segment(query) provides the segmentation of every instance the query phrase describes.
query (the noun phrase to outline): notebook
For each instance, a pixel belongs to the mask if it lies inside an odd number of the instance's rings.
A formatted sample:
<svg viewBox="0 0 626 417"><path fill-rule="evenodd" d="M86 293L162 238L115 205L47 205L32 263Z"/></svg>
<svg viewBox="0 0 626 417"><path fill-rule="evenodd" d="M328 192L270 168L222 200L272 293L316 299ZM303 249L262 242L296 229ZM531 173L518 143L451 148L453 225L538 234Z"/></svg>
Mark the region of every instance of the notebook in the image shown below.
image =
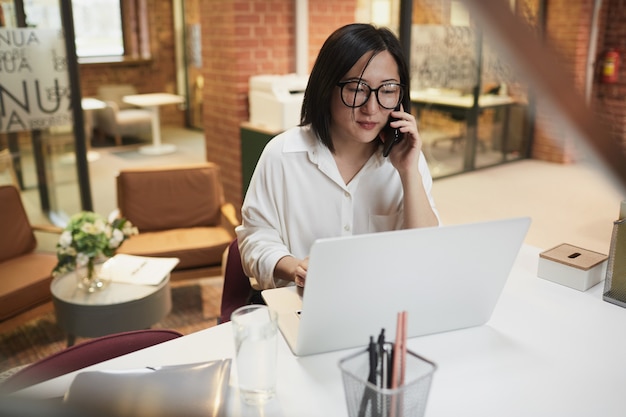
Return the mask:
<svg viewBox="0 0 626 417"><path fill-rule="evenodd" d="M367 345L370 336L377 336L383 327L389 340L394 340L397 312L407 311L407 337L414 337L483 325L491 316L530 225L530 218L522 217L475 223L366 234L343 237L319 239L312 245L305 288L301 289L294 286L264 290L262 296L269 307L277 311L280 330L295 356L303 356Z"/></svg>

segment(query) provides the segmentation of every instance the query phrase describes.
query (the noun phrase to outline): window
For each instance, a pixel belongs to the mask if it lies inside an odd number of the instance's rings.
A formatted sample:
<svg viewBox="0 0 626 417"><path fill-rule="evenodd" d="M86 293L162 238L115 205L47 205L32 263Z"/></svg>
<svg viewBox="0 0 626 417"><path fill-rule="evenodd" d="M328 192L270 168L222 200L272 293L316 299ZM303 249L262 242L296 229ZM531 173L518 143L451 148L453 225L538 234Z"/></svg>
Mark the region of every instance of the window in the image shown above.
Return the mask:
<svg viewBox="0 0 626 417"><path fill-rule="evenodd" d="M120 5L119 0L72 0L75 34L76 48L78 57L111 56L124 56L124 51L123 36Z"/></svg>
<svg viewBox="0 0 626 417"><path fill-rule="evenodd" d="M88 62L132 61L150 58L147 7L146 0L87 0L72 0L72 6L73 10L76 51L81 63ZM24 0L24 9L27 25L40 28L58 28L62 27L58 0Z"/></svg>

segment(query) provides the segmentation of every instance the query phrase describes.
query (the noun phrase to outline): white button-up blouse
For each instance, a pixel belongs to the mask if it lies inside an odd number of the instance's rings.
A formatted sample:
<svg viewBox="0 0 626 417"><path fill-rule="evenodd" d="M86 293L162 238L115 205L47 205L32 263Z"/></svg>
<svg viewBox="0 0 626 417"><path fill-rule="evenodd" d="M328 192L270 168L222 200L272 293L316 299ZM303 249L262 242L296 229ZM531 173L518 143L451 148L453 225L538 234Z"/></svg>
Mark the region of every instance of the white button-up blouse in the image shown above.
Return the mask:
<svg viewBox="0 0 626 417"><path fill-rule="evenodd" d="M273 273L276 263L283 257L289 255L302 259L308 256L311 246L316 239L399 229L403 228L403 191L399 175L388 159L383 157L381 152L375 153L348 184L344 183L331 152L313 133L309 126L291 128L272 139L264 149L253 174L242 206L242 224L236 229L244 270L248 276L256 278L262 288L271 288L287 285L289 281L273 280ZM432 209L437 214L431 193L432 178L422 152L418 166Z"/></svg>

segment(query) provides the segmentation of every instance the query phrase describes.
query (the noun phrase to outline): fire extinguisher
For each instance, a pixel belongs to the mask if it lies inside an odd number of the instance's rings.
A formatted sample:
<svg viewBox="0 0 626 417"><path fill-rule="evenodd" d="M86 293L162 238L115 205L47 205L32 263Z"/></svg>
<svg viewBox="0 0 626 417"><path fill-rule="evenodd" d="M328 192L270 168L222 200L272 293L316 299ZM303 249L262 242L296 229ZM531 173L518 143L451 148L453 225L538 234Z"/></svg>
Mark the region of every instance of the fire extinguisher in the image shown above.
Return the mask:
<svg viewBox="0 0 626 417"><path fill-rule="evenodd" d="M616 83L618 79L620 60L620 56L619 52L615 49L611 47L606 53L603 59L602 68L602 83Z"/></svg>

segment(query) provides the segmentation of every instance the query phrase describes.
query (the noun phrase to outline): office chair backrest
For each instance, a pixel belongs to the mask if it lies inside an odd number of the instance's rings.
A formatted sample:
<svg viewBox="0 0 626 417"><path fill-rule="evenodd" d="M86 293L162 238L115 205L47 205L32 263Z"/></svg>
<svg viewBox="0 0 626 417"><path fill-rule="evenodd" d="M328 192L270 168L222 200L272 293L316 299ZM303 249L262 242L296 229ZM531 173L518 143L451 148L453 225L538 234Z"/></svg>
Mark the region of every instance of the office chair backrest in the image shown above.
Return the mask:
<svg viewBox="0 0 626 417"><path fill-rule="evenodd" d="M165 230L169 229L219 225L221 220L221 207L224 202L223 189L221 183L219 166L208 162L204 163L167 167L151 167L124 169L117 175L117 189L118 207L122 216L130 220L141 232Z"/></svg>
<svg viewBox="0 0 626 417"><path fill-rule="evenodd" d="M109 335L89 340L80 344L65 349L31 364L17 372L0 384L0 392L7 393L13 392L27 387L89 366L182 336L182 334L176 331L163 329L149 329L145 330L132 331Z"/></svg>
<svg viewBox="0 0 626 417"><path fill-rule="evenodd" d="M37 244L35 236L23 205L20 193L15 186L11 185L0 186L0 231L0 262L34 251Z"/></svg>
<svg viewBox="0 0 626 417"><path fill-rule="evenodd" d="M245 274L243 270L237 239L234 239L229 246L224 269L224 278L221 305L220 323L224 323L230 321L230 316L234 310L248 303L252 289L250 283L249 279Z"/></svg>

